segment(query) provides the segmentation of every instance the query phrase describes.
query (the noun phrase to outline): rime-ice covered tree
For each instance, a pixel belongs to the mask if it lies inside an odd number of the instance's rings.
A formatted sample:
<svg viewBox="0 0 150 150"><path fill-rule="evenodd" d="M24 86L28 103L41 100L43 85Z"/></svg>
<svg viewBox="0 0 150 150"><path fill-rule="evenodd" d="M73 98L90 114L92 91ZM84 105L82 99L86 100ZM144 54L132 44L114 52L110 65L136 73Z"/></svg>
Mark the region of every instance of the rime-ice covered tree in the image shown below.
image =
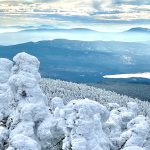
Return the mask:
<svg viewBox="0 0 150 150"><path fill-rule="evenodd" d="M107 119L109 115L109 113L105 106L99 104L99 103L86 99L83 100L76 100L72 101L66 105L63 109L60 110L61 126L62 127L65 134L65 138L63 142L63 149L66 150L71 150L69 149L76 150L92 150L90 149L97 150L110 150L110 142L103 130L103 124Z"/></svg>
<svg viewBox="0 0 150 150"><path fill-rule="evenodd" d="M6 129L6 125L7 119L8 117L11 112L11 104L13 100L12 93L9 89L9 87L7 83L7 82L9 78L11 73L11 69L13 65L13 62L7 59L1 58L0 59L0 149L4 149L6 145L6 142L5 142L8 138L9 133L7 127Z"/></svg>
<svg viewBox="0 0 150 150"><path fill-rule="evenodd" d="M0 59L1 71L5 75L1 77L3 94L0 95L2 97L0 100L2 108L1 111L1 120L5 123L6 129L1 124L0 132L1 134L0 141L3 148L5 143L7 143L6 146L8 150L12 149L25 150L32 150L49 149L49 148L53 149L53 147L58 148L56 144L62 138L63 134L59 128L57 128L57 120L53 116L53 115L49 110L47 98L43 93L38 84L40 80L40 75L38 71L40 62L33 56L29 55L25 53L19 53L13 58L14 66L12 66L12 62L8 60L4 59ZM10 97L7 96L10 92ZM10 101L12 103L7 103ZM9 136L9 140L7 139Z"/></svg>

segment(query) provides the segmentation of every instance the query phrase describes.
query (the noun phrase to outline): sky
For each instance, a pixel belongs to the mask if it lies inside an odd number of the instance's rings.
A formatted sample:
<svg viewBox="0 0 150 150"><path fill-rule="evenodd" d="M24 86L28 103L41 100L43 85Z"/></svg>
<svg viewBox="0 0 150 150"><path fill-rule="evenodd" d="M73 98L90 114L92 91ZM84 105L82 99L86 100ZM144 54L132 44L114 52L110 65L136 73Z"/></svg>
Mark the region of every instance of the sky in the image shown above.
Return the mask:
<svg viewBox="0 0 150 150"><path fill-rule="evenodd" d="M50 25L57 27L68 28L80 27L84 27L94 29L100 31L120 31L129 28L138 26L142 27L146 27L150 28L150 0L0 0L0 27L13 26L26 26L41 25L45 24Z"/></svg>

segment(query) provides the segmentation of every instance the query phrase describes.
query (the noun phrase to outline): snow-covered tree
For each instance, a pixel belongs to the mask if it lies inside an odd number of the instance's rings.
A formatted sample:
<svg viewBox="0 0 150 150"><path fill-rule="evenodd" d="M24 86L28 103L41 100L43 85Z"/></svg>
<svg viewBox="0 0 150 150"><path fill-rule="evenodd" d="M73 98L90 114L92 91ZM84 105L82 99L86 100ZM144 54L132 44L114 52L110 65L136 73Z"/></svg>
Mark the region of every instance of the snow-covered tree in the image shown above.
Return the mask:
<svg viewBox="0 0 150 150"><path fill-rule="evenodd" d="M104 106L99 104L99 103L86 99L82 100L76 100L72 101L66 105L63 109L60 110L61 126L62 127L65 134L65 138L63 142L63 149L66 150L71 150L69 149L76 150L92 150L90 149L97 150L102 150L100 149L106 150L110 150L110 143L108 138L104 132L103 129L103 124L107 119L109 115L109 111Z"/></svg>
<svg viewBox="0 0 150 150"><path fill-rule="evenodd" d="M9 145L8 149L29 150L33 150L48 149L51 147L56 147L57 142L62 138L63 134L57 126L57 120L54 119L53 114L49 110L47 97L43 93L38 84L40 80L40 75L38 71L39 67L39 61L33 56L29 55L25 53L19 53L13 58L14 66L12 66L12 62L6 61L2 64L3 68L2 68L8 75L4 77L6 83L7 89L11 93L11 97L7 97L8 92L7 93L3 92L4 95L2 101L1 99L3 109L6 109L7 115L5 113L2 109L2 119L7 118L5 123L6 129L1 127L1 146L9 135L9 141L7 141L7 145ZM12 109L8 108L9 104L5 99L7 105L5 108L5 103L3 102L5 94L8 99L12 101L13 106Z"/></svg>

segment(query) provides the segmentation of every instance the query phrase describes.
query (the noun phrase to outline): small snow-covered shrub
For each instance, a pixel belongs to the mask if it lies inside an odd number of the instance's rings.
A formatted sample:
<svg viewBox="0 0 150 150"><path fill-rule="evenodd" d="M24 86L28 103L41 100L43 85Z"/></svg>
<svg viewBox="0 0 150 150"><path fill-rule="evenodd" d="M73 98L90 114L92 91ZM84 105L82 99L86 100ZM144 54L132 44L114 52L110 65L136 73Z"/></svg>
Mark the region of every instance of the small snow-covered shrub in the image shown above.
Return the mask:
<svg viewBox="0 0 150 150"><path fill-rule="evenodd" d="M140 115L136 117L129 122L128 122L127 126L127 130L121 134L120 139L121 143L123 141L125 141L124 146L125 147L137 146L146 149L144 150L149 150L150 148L150 134L149 136L150 130L150 126L148 118L145 117L141 115Z"/></svg>
<svg viewBox="0 0 150 150"><path fill-rule="evenodd" d="M142 102L137 99L132 99L126 96L121 96L115 93L102 90L87 86L82 84L80 85L57 80L45 79L41 79L39 72L38 73L40 63L37 58L25 53L19 53L13 58L13 62L7 59L0 58L0 138L0 150L77 150L150 150L150 119L149 121L150 110L146 108L150 106L149 102Z"/></svg>
<svg viewBox="0 0 150 150"><path fill-rule="evenodd" d="M65 134L65 138L63 142L63 149L66 150L71 150L69 149L76 150L91 150L91 149L95 150L99 150L103 149L106 150L110 150L110 142L108 138L104 132L103 131L103 123L108 119L109 113L107 109L103 106L96 102L86 99L84 100L76 100L72 101L65 106L64 108L60 110L60 114L61 122L62 122L61 126L63 129Z"/></svg>
<svg viewBox="0 0 150 150"><path fill-rule="evenodd" d="M147 133L149 133L150 129L150 124L148 124L148 119L146 122L146 118L143 116L138 116L138 107L137 103L133 102L129 102L128 104L127 102L127 107L123 107L115 108L112 110L111 110L109 118L106 123L106 130L113 145L113 149L119 150L118 149L118 148L120 149L124 147L131 146L135 146L133 145L144 147L144 143L148 136ZM140 139L140 143L139 141Z"/></svg>

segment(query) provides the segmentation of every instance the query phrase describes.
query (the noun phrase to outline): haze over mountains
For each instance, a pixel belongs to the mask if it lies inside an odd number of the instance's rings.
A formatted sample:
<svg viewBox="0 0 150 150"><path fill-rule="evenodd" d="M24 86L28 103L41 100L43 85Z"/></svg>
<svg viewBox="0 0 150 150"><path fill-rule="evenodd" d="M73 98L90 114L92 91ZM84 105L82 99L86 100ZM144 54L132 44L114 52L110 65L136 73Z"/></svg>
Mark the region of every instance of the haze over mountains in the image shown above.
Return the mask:
<svg viewBox="0 0 150 150"><path fill-rule="evenodd" d="M1 40L0 41L0 45L11 45L23 43L32 41L33 42L41 41L44 40L63 39L73 40L92 41L98 40L109 41L113 41L132 42L145 42L149 43L150 39L150 29L138 27L136 28L132 28L123 32L100 32L93 30L85 28L75 28L67 29L59 28L51 26L43 25L44 26L33 27L35 26L24 27L20 27L16 26L13 32L13 29L9 30L8 31L9 32L0 33ZM5 29L6 31L8 30L7 29Z"/></svg>
<svg viewBox="0 0 150 150"><path fill-rule="evenodd" d="M96 34L101 33L110 33L108 32L103 32L90 29L86 28L71 28L69 29L57 28L50 26L51 27L47 26L41 26L37 28L32 27L27 29L25 29L19 32L24 32L31 31L29 32L36 31L44 31L48 32L46 31L55 32L65 32L63 31L68 32L89 32L98 33ZM140 32L145 33L149 33L150 31L150 29L146 28L138 27L134 27L136 28L132 28L128 30L126 30L122 32L115 32L118 33L125 33L129 32L127 33L133 32L142 33ZM116 33L114 32L109 32L112 33Z"/></svg>
<svg viewBox="0 0 150 150"><path fill-rule="evenodd" d="M68 33L66 32L75 33L80 32L84 33L82 32L89 33L87 32L92 33L98 33L96 34L100 33L100 32L93 30L85 28L76 28L66 29L52 28L44 28L46 27L42 28L41 27L39 28L34 29L30 29L19 31L22 32L64 32Z"/></svg>

